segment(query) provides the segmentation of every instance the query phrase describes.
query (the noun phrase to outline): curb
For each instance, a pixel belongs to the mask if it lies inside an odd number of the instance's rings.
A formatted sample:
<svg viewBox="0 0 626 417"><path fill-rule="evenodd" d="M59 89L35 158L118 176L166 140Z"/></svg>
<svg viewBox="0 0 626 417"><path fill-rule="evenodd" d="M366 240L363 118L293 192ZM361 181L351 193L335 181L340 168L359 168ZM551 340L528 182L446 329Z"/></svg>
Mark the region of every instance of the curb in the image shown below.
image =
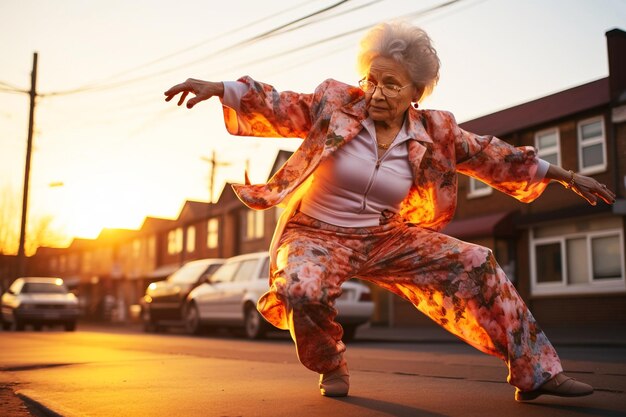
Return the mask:
<svg viewBox="0 0 626 417"><path fill-rule="evenodd" d="M353 342L360 343L372 343L389 344L393 343L406 344L466 344L463 340L442 339L418 339L402 338L396 339L371 337L363 336L361 337L357 336ZM616 341L584 341L580 340L574 341L569 341L551 340L551 343L556 347L581 347L612 348L626 348L626 342Z"/></svg>
<svg viewBox="0 0 626 417"><path fill-rule="evenodd" d="M64 412L64 408L55 404L49 406L44 404L33 391L25 389L16 391L15 394L31 409L35 411L37 416L48 417L72 417L79 415L70 411ZM64 414L61 414L49 407L53 407Z"/></svg>

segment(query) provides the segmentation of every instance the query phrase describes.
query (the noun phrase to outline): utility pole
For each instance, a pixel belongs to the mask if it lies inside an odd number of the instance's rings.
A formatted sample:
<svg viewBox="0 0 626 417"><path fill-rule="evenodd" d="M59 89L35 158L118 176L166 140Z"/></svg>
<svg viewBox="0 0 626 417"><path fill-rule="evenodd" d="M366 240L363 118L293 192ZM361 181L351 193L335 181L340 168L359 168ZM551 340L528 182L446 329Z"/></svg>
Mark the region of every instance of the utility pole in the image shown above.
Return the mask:
<svg viewBox="0 0 626 417"><path fill-rule="evenodd" d="M216 170L218 166L227 166L232 164L225 162L218 162L216 156L215 150L212 151L212 156L210 159L206 157L201 157L202 160L209 163L211 165L210 169L209 188L209 203L213 203L214 188L215 176Z"/></svg>
<svg viewBox="0 0 626 417"><path fill-rule="evenodd" d="M27 147L25 167L22 208L19 245L17 258L17 268L18 276L23 276L25 273L25 248L26 226L28 202L29 182L32 147L34 124L34 116L36 96L37 64L38 55L36 51L33 55L33 66L31 74L31 88L29 92L30 98L29 120L28 131Z"/></svg>

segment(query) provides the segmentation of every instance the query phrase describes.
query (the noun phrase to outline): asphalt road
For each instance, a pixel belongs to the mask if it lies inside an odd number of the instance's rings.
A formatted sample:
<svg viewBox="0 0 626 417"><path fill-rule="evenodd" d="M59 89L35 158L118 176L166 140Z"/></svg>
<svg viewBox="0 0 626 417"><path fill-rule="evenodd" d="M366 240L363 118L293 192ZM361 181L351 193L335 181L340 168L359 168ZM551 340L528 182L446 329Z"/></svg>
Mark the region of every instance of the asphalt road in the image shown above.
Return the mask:
<svg viewBox="0 0 626 417"><path fill-rule="evenodd" d="M332 399L321 397L317 388L317 375L298 364L291 341L282 334L265 341L249 341L227 334L193 337L180 334L145 334L133 331L82 326L76 333L53 330L38 332L0 332L0 394L8 388L31 404L44 406L41 410L64 416L329 416L422 416L426 417L481 416L626 416L626 348L622 346L563 347L559 349L567 373L597 387L592 396L571 399L543 397L531 403L517 404L513 399L514 388L505 382L507 370L499 360L485 355L461 343L354 343L348 346L347 358L351 372L351 393L346 399ZM8 410L0 397L1 410ZM28 415L33 411L22 409Z"/></svg>

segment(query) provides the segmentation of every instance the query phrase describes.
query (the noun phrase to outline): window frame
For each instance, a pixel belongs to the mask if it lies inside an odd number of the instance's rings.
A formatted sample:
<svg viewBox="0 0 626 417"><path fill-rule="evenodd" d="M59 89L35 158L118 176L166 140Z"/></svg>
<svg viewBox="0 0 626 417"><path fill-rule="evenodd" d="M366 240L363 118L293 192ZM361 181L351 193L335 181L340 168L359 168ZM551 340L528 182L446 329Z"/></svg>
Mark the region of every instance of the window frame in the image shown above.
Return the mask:
<svg viewBox="0 0 626 417"><path fill-rule="evenodd" d="M585 175L595 174L606 171L608 165L607 160L606 128L603 115L600 115L578 121L577 124L577 141L578 163L578 172ZM602 144L602 153L603 163L600 165L595 165L587 167L583 167L583 149L590 146L597 145L598 143ZM590 124L596 121L600 121L602 132L601 136L599 137L587 140L583 147L582 130L582 126L586 124Z"/></svg>
<svg viewBox="0 0 626 417"><path fill-rule="evenodd" d="M624 240L623 229L613 228L599 230L565 234L566 235L540 238L534 238L534 229L530 230L529 248L531 296L552 295L586 294L622 292L626 290L626 267L624 257ZM600 237L617 237L619 243L621 274L620 278L593 279L593 266L592 239ZM560 282L537 283L537 274L536 245L559 243L561 251L562 274ZM567 240L585 238L586 244L588 282L583 284L568 284Z"/></svg>
<svg viewBox="0 0 626 417"><path fill-rule="evenodd" d="M241 231L242 235L242 239L245 241L250 241L254 240L261 239L265 236L265 220L264 211L248 209L243 212L242 216L243 220L243 226ZM252 228L249 226L252 222ZM250 235L249 231L253 231Z"/></svg>
<svg viewBox="0 0 626 417"><path fill-rule="evenodd" d="M492 187L482 181L472 177L468 177L469 179L469 191L466 196L469 198L477 198L485 196L491 195L493 191ZM486 187L475 188L478 183L484 184Z"/></svg>
<svg viewBox="0 0 626 417"><path fill-rule="evenodd" d="M556 165L561 166L561 155L560 132L558 126L545 129L535 132L534 137L535 148L536 148L538 157L545 160L545 155L547 151L544 149L542 150L539 145L539 136L545 135L549 132L554 131L556 134L556 145L548 149L552 150L552 148L555 148L557 158ZM551 151L550 155L553 153Z"/></svg>

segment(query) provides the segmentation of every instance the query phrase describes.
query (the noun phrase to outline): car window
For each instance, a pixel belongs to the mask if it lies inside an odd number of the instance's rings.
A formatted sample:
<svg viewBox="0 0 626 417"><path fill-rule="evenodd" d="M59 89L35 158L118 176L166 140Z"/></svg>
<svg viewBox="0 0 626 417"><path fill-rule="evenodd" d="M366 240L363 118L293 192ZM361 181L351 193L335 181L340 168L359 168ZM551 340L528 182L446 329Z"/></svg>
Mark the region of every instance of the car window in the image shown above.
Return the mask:
<svg viewBox="0 0 626 417"><path fill-rule="evenodd" d="M197 281L198 277L203 274L207 267L206 263L188 263L176 271L168 277L168 281L176 283L193 283Z"/></svg>
<svg viewBox="0 0 626 417"><path fill-rule="evenodd" d="M263 264L260 270L258 275L258 279L262 279L266 280L269 279L269 257L265 257Z"/></svg>
<svg viewBox="0 0 626 417"><path fill-rule="evenodd" d="M211 278L212 276L216 271L222 264L220 263L211 263L202 275L201 279L204 281Z"/></svg>
<svg viewBox="0 0 626 417"><path fill-rule="evenodd" d="M235 274L240 265L240 262L229 262L231 263L226 263L219 267L213 275L210 280L211 283L228 282L232 281Z"/></svg>
<svg viewBox="0 0 626 417"><path fill-rule="evenodd" d="M52 283L25 283L22 288L21 293L24 294L33 294L37 293L56 294L65 294L68 292L67 288L63 285L59 285Z"/></svg>
<svg viewBox="0 0 626 417"><path fill-rule="evenodd" d="M240 267L236 273L234 279L234 281L238 282L249 281L255 277L253 275L258 262L258 259L249 259L251 260L242 261Z"/></svg>
<svg viewBox="0 0 626 417"><path fill-rule="evenodd" d="M209 276L213 274L221 265L216 263L215 264L211 264L207 269L205 273L206 276Z"/></svg>

